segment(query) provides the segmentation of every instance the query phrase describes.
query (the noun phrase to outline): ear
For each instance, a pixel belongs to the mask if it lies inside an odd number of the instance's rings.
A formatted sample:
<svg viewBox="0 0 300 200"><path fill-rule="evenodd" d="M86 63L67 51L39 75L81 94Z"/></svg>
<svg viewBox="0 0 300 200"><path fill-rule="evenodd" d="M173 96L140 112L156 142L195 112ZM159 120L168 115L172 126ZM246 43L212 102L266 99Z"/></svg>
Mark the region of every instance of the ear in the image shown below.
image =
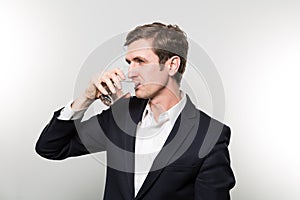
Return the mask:
<svg viewBox="0 0 300 200"><path fill-rule="evenodd" d="M174 76L177 72L179 68L181 61L179 56L174 56L170 58L167 63L168 63L169 73L170 76Z"/></svg>

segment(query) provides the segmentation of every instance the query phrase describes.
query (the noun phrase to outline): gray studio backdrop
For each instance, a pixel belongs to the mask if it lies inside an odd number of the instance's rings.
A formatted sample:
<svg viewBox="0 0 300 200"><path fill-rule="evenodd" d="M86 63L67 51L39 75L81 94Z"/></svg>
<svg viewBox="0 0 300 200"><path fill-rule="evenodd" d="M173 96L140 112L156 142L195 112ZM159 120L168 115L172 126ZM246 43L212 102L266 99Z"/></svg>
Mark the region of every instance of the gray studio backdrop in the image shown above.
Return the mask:
<svg viewBox="0 0 300 200"><path fill-rule="evenodd" d="M223 1L150 1L146 2L136 1L73 1L69 0L51 1L13 1L0 1L0 72L1 110L0 159L0 200L93 200L102 198L105 178L105 168L92 156L85 156L59 161L49 161L38 156L34 150L35 143L42 129L49 121L54 111L60 108L73 98L75 82L84 61L97 47L117 34L123 33L138 25L155 21L177 24L185 30L190 38L202 47L213 61L223 82L224 91L226 96L226 110L224 122L232 128L232 137L230 147L233 168L238 183L231 193L234 200L300 200L300 177L299 122L299 98L300 30L300 1L235 0ZM202 101L197 102L197 106L205 111L211 112L204 96ZM201 96L205 91L200 90L195 92ZM101 153L96 156L106 159Z"/></svg>

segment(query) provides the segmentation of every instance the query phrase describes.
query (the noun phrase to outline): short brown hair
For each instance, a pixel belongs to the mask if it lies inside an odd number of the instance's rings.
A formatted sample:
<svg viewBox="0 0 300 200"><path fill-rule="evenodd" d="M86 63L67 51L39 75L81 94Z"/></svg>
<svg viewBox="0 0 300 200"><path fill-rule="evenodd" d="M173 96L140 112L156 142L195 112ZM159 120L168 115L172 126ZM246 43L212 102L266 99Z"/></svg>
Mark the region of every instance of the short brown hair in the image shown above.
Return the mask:
<svg viewBox="0 0 300 200"><path fill-rule="evenodd" d="M188 50L188 43L186 35L177 25L166 25L159 22L153 22L155 23L138 26L127 34L126 41L124 47L130 45L131 43L140 39L153 39L152 45L154 53L159 57L159 63L164 65L166 61L173 56L179 56L181 61L178 71L175 76L176 82L180 83L183 74L185 70Z"/></svg>

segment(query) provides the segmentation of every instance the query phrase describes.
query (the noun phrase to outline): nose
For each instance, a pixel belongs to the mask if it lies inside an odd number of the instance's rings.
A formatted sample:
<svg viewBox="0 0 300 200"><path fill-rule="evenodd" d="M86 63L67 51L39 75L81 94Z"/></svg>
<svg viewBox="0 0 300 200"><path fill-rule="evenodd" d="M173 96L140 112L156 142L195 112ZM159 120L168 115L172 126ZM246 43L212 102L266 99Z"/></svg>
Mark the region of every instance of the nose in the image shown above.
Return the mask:
<svg viewBox="0 0 300 200"><path fill-rule="evenodd" d="M128 68L128 78L132 79L132 78L136 76L136 71L134 65L133 67L133 63L131 63Z"/></svg>
<svg viewBox="0 0 300 200"><path fill-rule="evenodd" d="M133 69L132 71L130 67L128 70L128 78L131 79L135 76L134 75Z"/></svg>

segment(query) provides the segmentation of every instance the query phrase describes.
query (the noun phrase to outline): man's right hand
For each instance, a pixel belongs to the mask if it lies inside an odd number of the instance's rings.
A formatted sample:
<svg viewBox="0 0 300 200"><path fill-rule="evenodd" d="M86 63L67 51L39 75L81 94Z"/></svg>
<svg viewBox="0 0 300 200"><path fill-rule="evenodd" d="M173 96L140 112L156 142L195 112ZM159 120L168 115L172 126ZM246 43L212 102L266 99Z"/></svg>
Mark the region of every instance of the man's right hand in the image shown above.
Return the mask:
<svg viewBox="0 0 300 200"><path fill-rule="evenodd" d="M84 93L80 96L72 103L71 108L74 110L79 110L86 109L95 100L100 97L101 94L106 95L110 92L113 94L119 94L117 93L121 91L121 85L120 81L125 79L125 75L120 69L116 68L109 71L104 72L95 74L91 79ZM106 90L104 86L106 84L109 90L109 91Z"/></svg>

